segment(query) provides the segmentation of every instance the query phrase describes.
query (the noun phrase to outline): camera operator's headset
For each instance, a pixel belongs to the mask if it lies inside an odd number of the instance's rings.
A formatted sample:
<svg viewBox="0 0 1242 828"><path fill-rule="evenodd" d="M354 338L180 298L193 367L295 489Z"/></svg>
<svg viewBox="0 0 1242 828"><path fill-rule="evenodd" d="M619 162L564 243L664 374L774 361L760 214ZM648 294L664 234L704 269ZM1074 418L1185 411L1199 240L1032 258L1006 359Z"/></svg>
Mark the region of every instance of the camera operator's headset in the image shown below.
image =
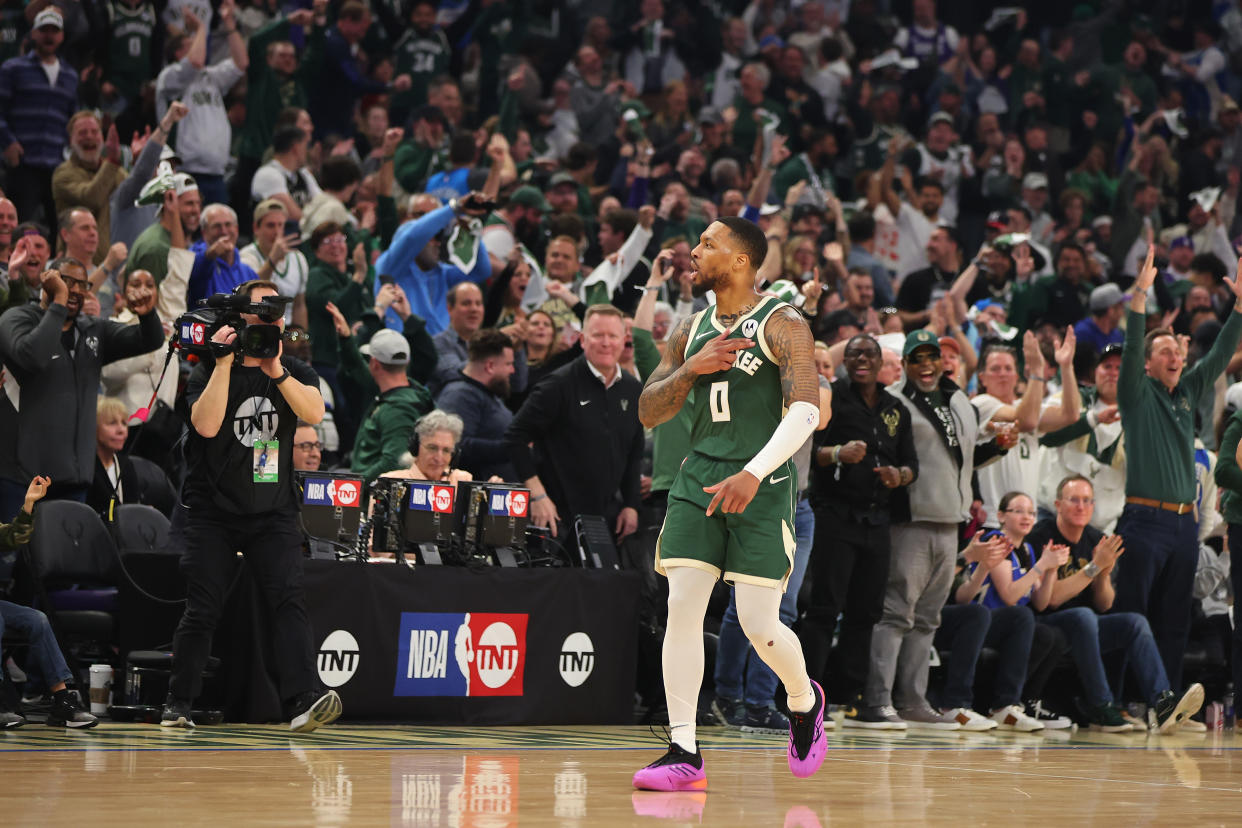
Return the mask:
<svg viewBox="0 0 1242 828"><path fill-rule="evenodd" d="M420 449L420 438L418 432L418 428L423 422L424 418L420 417L410 434L408 445L408 449L412 456L412 462L416 460ZM461 438L455 442L454 450L449 462L448 469L450 473L458 467L461 455Z"/></svg>

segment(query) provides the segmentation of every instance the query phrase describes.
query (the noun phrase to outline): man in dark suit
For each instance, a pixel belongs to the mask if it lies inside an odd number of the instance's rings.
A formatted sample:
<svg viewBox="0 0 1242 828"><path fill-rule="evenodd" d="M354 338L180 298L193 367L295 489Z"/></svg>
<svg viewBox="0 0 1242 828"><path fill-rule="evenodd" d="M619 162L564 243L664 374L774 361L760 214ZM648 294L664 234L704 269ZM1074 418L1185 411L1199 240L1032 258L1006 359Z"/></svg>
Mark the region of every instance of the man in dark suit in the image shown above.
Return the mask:
<svg viewBox="0 0 1242 828"><path fill-rule="evenodd" d="M552 374L535 387L506 430L506 440L517 475L531 490L531 524L550 527L553 535L559 534L557 522L571 520L578 515L600 515L609 521L619 541L636 531L638 522L639 476L645 436L636 412L642 384L620 368L618 361L624 347L625 329L622 314L612 305L594 305L586 311L582 339L583 355Z"/></svg>

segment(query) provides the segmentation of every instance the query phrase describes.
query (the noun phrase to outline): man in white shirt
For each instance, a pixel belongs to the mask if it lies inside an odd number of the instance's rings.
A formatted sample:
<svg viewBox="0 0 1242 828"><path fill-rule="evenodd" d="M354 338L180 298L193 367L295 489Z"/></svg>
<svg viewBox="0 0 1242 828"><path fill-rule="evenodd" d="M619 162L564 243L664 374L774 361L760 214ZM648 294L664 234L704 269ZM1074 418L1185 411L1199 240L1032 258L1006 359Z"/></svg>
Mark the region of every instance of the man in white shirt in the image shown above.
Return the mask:
<svg viewBox="0 0 1242 828"><path fill-rule="evenodd" d="M1001 423L1018 431L1018 444L998 461L976 471L986 517L983 524L991 529L999 527L999 502L1007 492L1018 491L1034 497L1038 490L1040 477L1040 434L1070 425L1078 419L1081 402L1073 366L1075 338L1071 327L1054 354L1060 368L1064 387L1059 408L1041 410L1049 372L1034 334L1028 331L1023 339L1027 387L1020 400L1016 394L1018 376L1015 352L1008 348L995 347L985 350L979 376L980 385L987 390L970 400L978 412L980 425L998 431Z"/></svg>
<svg viewBox="0 0 1242 828"><path fill-rule="evenodd" d="M273 136L273 159L257 170L252 180L251 189L252 198L258 201L274 199L282 203L290 220L301 221L303 207L321 193L321 188L307 167L306 163L311 136L298 126L281 128Z"/></svg>
<svg viewBox="0 0 1242 828"><path fill-rule="evenodd" d="M296 233L286 234L288 214L283 204L278 199L266 199L258 204L254 210L253 225L254 241L240 250L241 261L257 273L259 278L275 282L281 296L293 297L293 302L285 308L285 324L296 324L305 330L308 326L305 295L309 271L307 259L296 247L301 237Z"/></svg>
<svg viewBox="0 0 1242 828"><path fill-rule="evenodd" d="M186 13L186 22L195 29L188 35L174 35L169 39L168 50L174 61L163 69L157 78L156 93L158 115L161 119L173 100L194 102L184 120L179 124L175 146L176 154L182 161L181 171L192 174L206 203L227 203L228 196L223 177L230 157L231 129L223 97L245 74L249 61L246 43L236 28L234 0L223 0L217 13L227 36L230 57L213 65L207 66L207 27L190 13Z"/></svg>

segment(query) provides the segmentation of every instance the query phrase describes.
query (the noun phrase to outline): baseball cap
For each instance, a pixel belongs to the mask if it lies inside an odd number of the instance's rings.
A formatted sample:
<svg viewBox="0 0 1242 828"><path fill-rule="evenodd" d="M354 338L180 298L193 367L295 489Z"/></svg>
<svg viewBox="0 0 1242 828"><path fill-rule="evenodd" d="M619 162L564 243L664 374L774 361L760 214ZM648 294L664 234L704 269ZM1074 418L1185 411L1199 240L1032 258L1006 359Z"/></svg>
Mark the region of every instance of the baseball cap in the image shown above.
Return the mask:
<svg viewBox="0 0 1242 828"><path fill-rule="evenodd" d="M1089 308L1093 313L1109 309L1123 302L1124 298L1119 286L1113 283L1107 283L1092 290L1089 299Z"/></svg>
<svg viewBox="0 0 1242 828"><path fill-rule="evenodd" d="M929 347L934 348L938 354L941 348L939 339L932 331L925 329L920 329L910 333L906 338L902 354L903 358L907 357L913 352L921 347Z"/></svg>
<svg viewBox="0 0 1242 828"><path fill-rule="evenodd" d="M1099 360L1101 361L1106 358L1115 355L1119 357L1123 354L1123 345L1116 343L1108 343L1102 350L1099 356Z"/></svg>
<svg viewBox="0 0 1242 828"><path fill-rule="evenodd" d="M942 110L935 113L929 118L928 125L929 128L939 123L945 123L951 126L954 124L953 117L948 113Z"/></svg>
<svg viewBox="0 0 1242 828"><path fill-rule="evenodd" d="M1190 237L1186 235L1181 235L1171 240L1169 244L1170 250L1184 247L1193 248L1193 243Z"/></svg>
<svg viewBox="0 0 1242 828"><path fill-rule="evenodd" d="M706 106L700 110L698 118L698 123L703 124L722 125L724 121L722 113L714 107Z"/></svg>
<svg viewBox="0 0 1242 828"><path fill-rule="evenodd" d="M283 203L273 198L269 198L258 203L254 209L253 214L253 220L256 224L269 214L273 212L287 213L287 209Z"/></svg>
<svg viewBox="0 0 1242 828"><path fill-rule="evenodd" d="M510 204L535 208L545 213L550 211L551 207L538 189L529 185L523 185L515 190L510 196L508 202Z"/></svg>
<svg viewBox="0 0 1242 828"><path fill-rule="evenodd" d="M402 333L386 328L374 334L369 342L358 349L364 357L373 357L383 365L407 365L410 360L410 346Z"/></svg>
<svg viewBox="0 0 1242 828"><path fill-rule="evenodd" d="M1003 231L1008 228L1009 218L1007 212L1000 210L995 210L988 214L986 221L987 228Z"/></svg>
<svg viewBox="0 0 1242 828"><path fill-rule="evenodd" d="M36 30L45 26L52 26L63 31L64 27L64 21L61 13L55 6L50 6L45 8L36 15L34 19L32 28Z"/></svg>
<svg viewBox="0 0 1242 828"><path fill-rule="evenodd" d="M1048 189L1048 177L1043 173L1039 172L1032 172L1025 175L1022 182L1023 189Z"/></svg>
<svg viewBox="0 0 1242 828"><path fill-rule="evenodd" d="M784 40L777 35L773 34L765 35L758 43L760 52L771 47L783 48L785 44Z"/></svg>
<svg viewBox="0 0 1242 828"><path fill-rule="evenodd" d="M957 340L950 336L941 336L938 341L941 351L947 349L951 350L960 355L961 351L960 345Z"/></svg>
<svg viewBox="0 0 1242 828"><path fill-rule="evenodd" d="M1110 226L1113 224L1113 220L1111 216L1107 215L1101 215L1092 220L1092 228L1098 228L1105 225Z"/></svg>
<svg viewBox="0 0 1242 828"><path fill-rule="evenodd" d="M576 188L578 183L568 172L562 171L556 173L550 177L544 188L545 192L563 184L570 184Z"/></svg>

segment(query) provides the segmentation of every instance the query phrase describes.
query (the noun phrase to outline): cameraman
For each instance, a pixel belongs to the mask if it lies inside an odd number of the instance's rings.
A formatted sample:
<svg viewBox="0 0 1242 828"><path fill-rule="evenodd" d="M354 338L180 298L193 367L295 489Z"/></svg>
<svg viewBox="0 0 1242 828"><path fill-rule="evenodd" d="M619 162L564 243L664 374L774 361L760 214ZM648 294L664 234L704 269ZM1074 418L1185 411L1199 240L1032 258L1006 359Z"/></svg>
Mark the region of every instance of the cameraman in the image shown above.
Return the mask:
<svg viewBox="0 0 1242 828"><path fill-rule="evenodd" d="M188 471L181 498L186 511L185 552L180 565L187 582L187 604L174 638L174 669L161 723L165 727L193 727L190 704L200 691L203 672L231 578L234 552L241 550L271 609L280 694L294 731L308 731L337 719L342 707L336 692L323 690L317 679L310 625L303 602L301 536L294 490L292 454L297 421L318 424L326 412L315 373L299 360L283 356L283 343L272 358L243 355L239 363L231 350L198 364L191 375L184 395L192 427L186 443ZM252 306L278 294L274 282L255 280L238 285L233 294L249 297ZM247 328L270 325L284 331L283 304L274 301L268 314L240 313ZM225 324L210 338L213 343L233 345L240 334Z"/></svg>

